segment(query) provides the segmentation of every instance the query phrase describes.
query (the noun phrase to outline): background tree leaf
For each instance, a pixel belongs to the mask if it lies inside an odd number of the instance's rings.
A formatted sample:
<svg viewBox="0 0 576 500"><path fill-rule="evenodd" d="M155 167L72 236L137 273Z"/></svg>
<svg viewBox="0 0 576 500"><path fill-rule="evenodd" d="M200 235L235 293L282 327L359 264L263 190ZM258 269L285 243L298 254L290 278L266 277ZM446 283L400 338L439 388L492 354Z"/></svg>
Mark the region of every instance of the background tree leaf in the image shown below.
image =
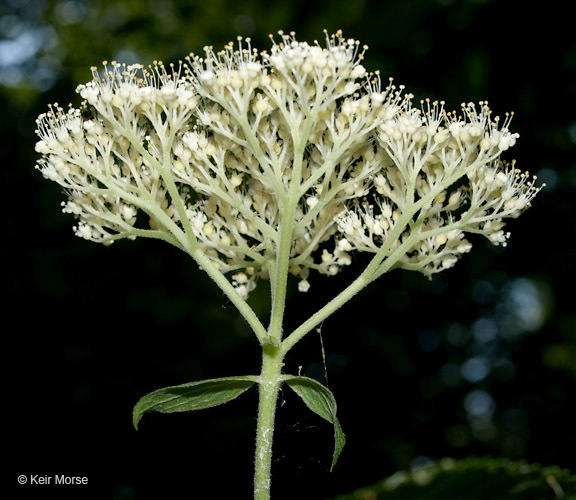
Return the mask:
<svg viewBox="0 0 576 500"><path fill-rule="evenodd" d="M446 458L434 463L409 471L399 472L372 486L359 489L348 494L336 497L336 500L442 500L455 497L459 500L540 500L555 499L572 500L576 499L576 476L565 469L553 466L546 467L521 461L512 461L504 459L470 457L462 460Z"/></svg>
<svg viewBox="0 0 576 500"><path fill-rule="evenodd" d="M133 412L133 423L136 430L144 413L148 411L157 411L163 413L169 413L199 410L216 406L223 404L236 398L259 380L254 376L238 376L198 381L176 386L168 387L157 390L142 397L135 406Z"/></svg>
<svg viewBox="0 0 576 500"><path fill-rule="evenodd" d="M334 425L334 437L335 445L331 469L332 471L344 446L345 442L345 436L336 416L337 410L337 406L336 401L331 391L326 387L317 381L311 378L299 376L286 376L285 381L290 388L302 399L309 409Z"/></svg>

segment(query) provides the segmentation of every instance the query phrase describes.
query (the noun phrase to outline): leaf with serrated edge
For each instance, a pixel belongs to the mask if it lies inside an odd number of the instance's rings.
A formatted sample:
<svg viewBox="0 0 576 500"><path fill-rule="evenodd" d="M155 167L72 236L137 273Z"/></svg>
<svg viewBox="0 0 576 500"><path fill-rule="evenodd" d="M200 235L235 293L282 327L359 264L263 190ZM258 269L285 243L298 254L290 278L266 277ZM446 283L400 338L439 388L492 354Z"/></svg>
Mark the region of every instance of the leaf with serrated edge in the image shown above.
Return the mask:
<svg viewBox="0 0 576 500"><path fill-rule="evenodd" d="M164 413L191 411L209 408L223 404L236 398L259 381L257 376L236 376L205 380L159 389L144 396L138 401L133 410L133 424L136 430L144 413L148 411L156 411Z"/></svg>
<svg viewBox="0 0 576 500"><path fill-rule="evenodd" d="M336 416L337 406L335 399L331 391L326 387L317 381L308 377L296 376L284 376L284 380L288 385L303 401L309 409L334 425L334 435L335 445L332 464L330 470L332 471L345 444L345 436Z"/></svg>

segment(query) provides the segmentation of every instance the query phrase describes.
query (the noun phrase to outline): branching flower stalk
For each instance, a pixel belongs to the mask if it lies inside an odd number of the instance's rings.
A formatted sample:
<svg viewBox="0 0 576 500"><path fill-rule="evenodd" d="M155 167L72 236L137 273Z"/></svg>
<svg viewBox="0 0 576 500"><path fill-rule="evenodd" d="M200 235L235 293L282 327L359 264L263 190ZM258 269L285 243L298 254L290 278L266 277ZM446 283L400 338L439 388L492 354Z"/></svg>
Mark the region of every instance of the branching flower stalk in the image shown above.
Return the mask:
<svg viewBox="0 0 576 500"><path fill-rule="evenodd" d="M498 245L507 245L504 219L519 217L539 190L533 178L501 160L501 154L514 145L519 135L509 130L511 116L495 118L486 102L462 104L460 112L447 112L443 102L425 100L415 107L412 95L390 81L383 86L379 73L368 73L362 64L366 48L339 33L326 36L325 44L298 42L293 34L279 33L269 52L254 50L249 39L241 39L216 53L208 46L203 57L191 55L176 66L156 62L148 67L105 62L102 69L92 68L93 80L76 89L84 100L79 108L54 106L37 120L39 168L44 177L63 186L67 197L62 210L77 217L76 235L105 245L124 238L149 237L163 240L187 252L214 281L245 318L262 346L263 358L261 375L203 381L159 390L143 398L135 408L135 425L145 411L178 411L198 409L229 401L255 383L260 390L255 461L255 499L268 499L275 411L279 387L286 382L312 410L335 424L336 459L343 443L332 394L314 380L282 374L283 359L296 343L376 278L393 269L416 270L428 276L452 267L471 247L465 233L479 233ZM285 335L283 324L289 275L297 277L300 292L309 292L311 271L332 277L350 264L352 251L372 254L369 264L355 280L299 327ZM271 309L267 327L246 301L257 284L270 281Z"/></svg>

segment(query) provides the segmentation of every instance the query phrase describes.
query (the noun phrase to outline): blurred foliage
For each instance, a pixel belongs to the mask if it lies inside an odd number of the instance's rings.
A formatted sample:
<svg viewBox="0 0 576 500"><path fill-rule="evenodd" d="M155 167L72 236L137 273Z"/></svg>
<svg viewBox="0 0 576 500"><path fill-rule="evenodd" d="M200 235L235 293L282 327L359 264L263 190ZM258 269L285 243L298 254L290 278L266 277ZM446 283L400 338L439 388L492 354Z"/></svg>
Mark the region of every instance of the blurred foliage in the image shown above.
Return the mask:
<svg viewBox="0 0 576 500"><path fill-rule="evenodd" d="M576 500L576 478L567 471L556 467L542 467L537 464L531 464L500 459L484 458L471 458L460 460L445 458L438 462L417 468L409 472L399 472L377 484L356 491L347 495L338 496L335 500L444 500L448 498L456 498L460 500L534 500L557 499Z"/></svg>
<svg viewBox="0 0 576 500"><path fill-rule="evenodd" d="M432 457L492 455L575 469L576 311L574 307L575 253L571 239L576 229L574 203L576 178L576 47L570 3L556 0L534 5L520 0L347 0L274 2L255 0L0 0L0 148L4 205L2 243L7 291L2 307L7 328L5 354L13 421L8 428L22 437L10 454L16 472L53 468L55 472L90 476L90 489L81 498L147 499L160 491L178 498L191 487L190 469L198 471L192 480L197 496L250 498L256 402L251 395L218 409L195 415L151 415L137 436L130 427L131 408L140 396L160 387L212 378L257 372L260 351L246 325L207 278L187 258L166 245L148 241L124 242L105 248L73 237L70 217L59 212L61 193L34 170L35 118L52 102L79 104L74 88L90 78L90 66L114 59L125 62L177 61L209 44L217 49L238 35L251 37L256 48L268 48L270 32L295 30L299 39L322 41L322 30L339 30L369 45L365 65L404 85L417 97L445 98L447 109L459 108L460 102L488 99L496 114L515 111L512 128L522 135L513 152L519 167L537 174L547 185L524 216L510 223L512 238L507 249L497 249L481 240L457 267L429 281L418 275L394 272L380 279L322 325L321 337L313 333L292 351L284 370L327 381L339 404L339 417L348 441L334 474L328 474L333 430L285 390L278 414L275 454L274 497L319 499L354 489ZM347 272L334 278L316 277L307 296L290 291L287 331L320 307L358 273L365 260L359 255ZM250 299L255 310L265 318L270 303L264 283ZM175 442L182 453L167 457L163 450Z"/></svg>

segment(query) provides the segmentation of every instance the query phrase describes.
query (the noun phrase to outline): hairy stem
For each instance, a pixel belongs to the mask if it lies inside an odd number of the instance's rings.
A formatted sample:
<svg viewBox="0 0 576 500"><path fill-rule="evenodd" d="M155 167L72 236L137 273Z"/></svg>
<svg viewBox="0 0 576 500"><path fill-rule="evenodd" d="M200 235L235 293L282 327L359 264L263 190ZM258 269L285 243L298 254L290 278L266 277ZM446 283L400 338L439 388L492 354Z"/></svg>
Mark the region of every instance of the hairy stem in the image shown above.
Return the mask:
<svg viewBox="0 0 576 500"><path fill-rule="evenodd" d="M260 375L259 394L259 403L257 425L255 460L254 491L254 500L270 500L272 452L272 448L277 400L281 382L281 371L283 356L279 348L271 345L263 345L262 371Z"/></svg>

